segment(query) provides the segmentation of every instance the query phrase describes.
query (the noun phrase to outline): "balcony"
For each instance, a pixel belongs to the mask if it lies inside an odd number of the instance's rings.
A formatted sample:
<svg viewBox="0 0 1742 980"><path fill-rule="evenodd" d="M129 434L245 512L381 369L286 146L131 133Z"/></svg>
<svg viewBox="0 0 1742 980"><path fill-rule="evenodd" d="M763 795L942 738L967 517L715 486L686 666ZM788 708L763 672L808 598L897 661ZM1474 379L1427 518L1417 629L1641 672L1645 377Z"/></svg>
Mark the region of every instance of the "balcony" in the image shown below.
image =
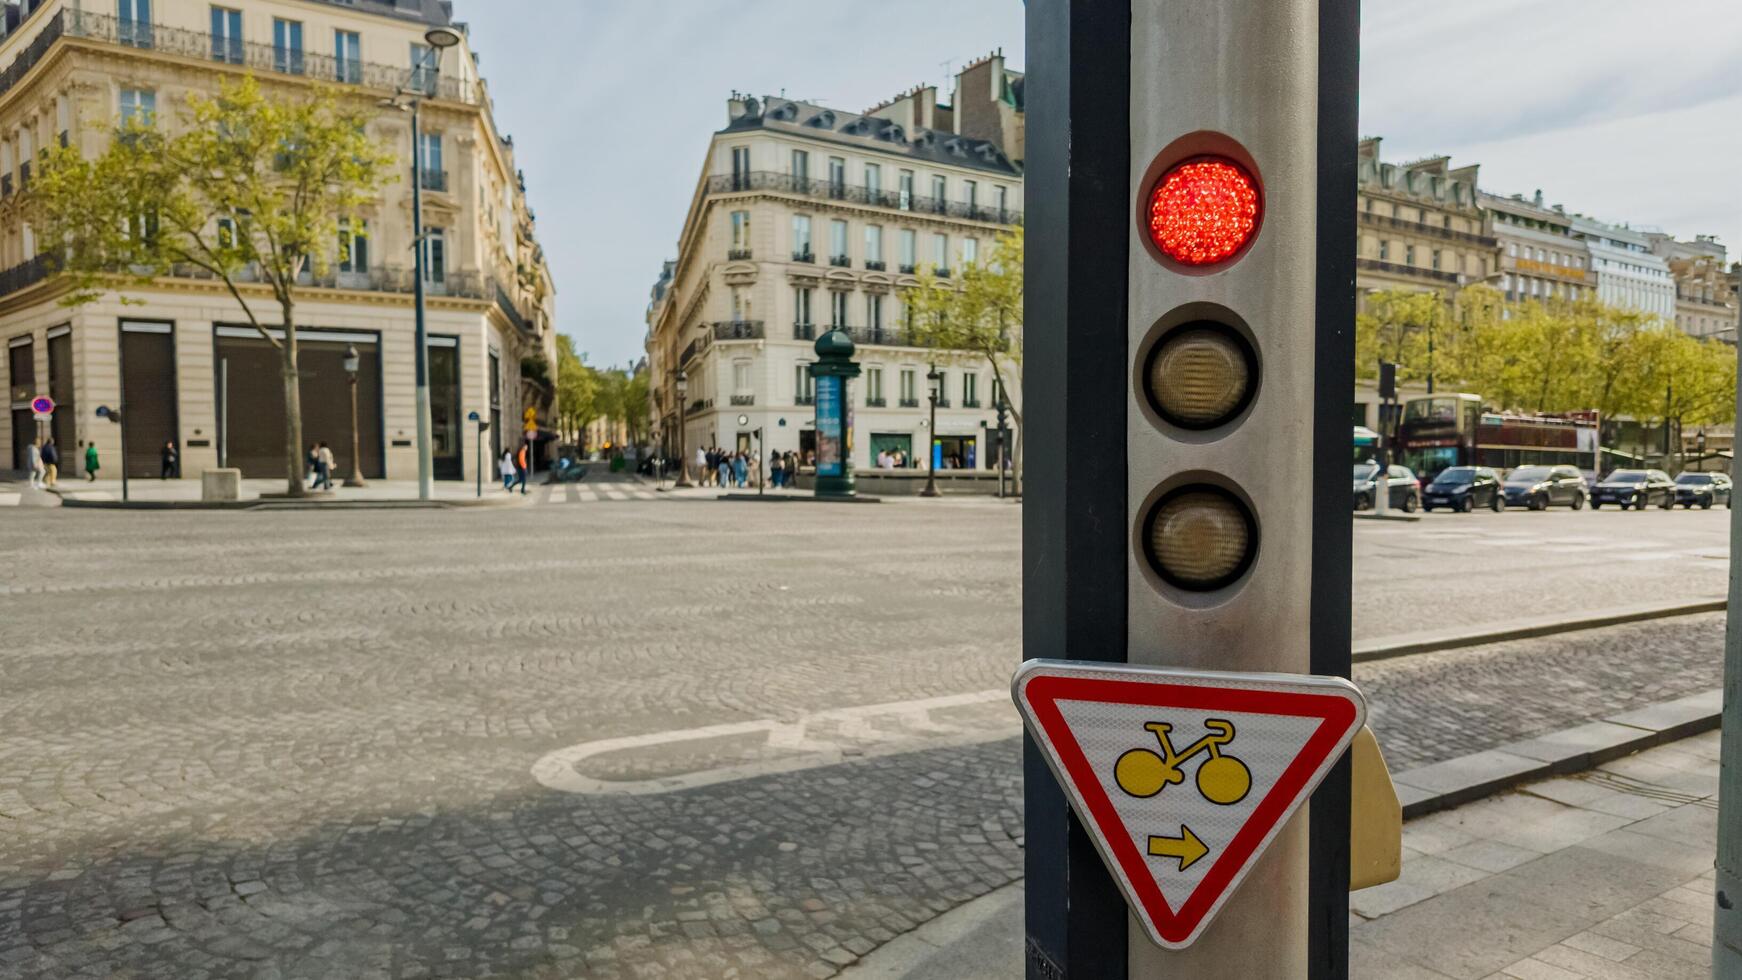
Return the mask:
<svg viewBox="0 0 1742 980"><path fill-rule="evenodd" d="M807 249L803 250L795 250L792 254L792 260L795 262L808 263L815 263L815 254Z"/></svg>
<svg viewBox="0 0 1742 980"><path fill-rule="evenodd" d="M814 406L815 402L815 398L814 393L800 393L794 397L794 404L797 406Z"/></svg>
<svg viewBox="0 0 1742 980"><path fill-rule="evenodd" d="M962 407L965 409L978 409L982 407L981 403L977 397L971 398L964 397L962 401Z"/></svg>
<svg viewBox="0 0 1742 980"><path fill-rule="evenodd" d="M951 404L947 395L940 394L936 397L935 402L936 407L941 408L950 408Z"/></svg>
<svg viewBox="0 0 1742 980"><path fill-rule="evenodd" d="M711 323L712 335L715 340L737 340L764 339L764 320L732 320Z"/></svg>
<svg viewBox="0 0 1742 980"><path fill-rule="evenodd" d="M416 72L412 69L281 49L273 45L246 42L201 31L168 27L93 11L63 8L57 11L38 34L0 74L0 95L14 87L46 56L55 43L65 37L122 47L148 49L190 58L239 66L263 73L314 78L360 86L391 94L420 81L421 91L439 99L473 105L482 104L480 85L455 77L439 77L433 72Z"/></svg>
<svg viewBox="0 0 1742 980"><path fill-rule="evenodd" d="M880 260L867 260L864 264L866 271L876 271L880 272L885 271L887 267L885 262Z"/></svg>
<svg viewBox="0 0 1742 980"><path fill-rule="evenodd" d="M1457 274L1362 257L1357 259L1358 268L1370 271L1423 278L1438 282L1456 285L1460 279Z"/></svg>
<svg viewBox="0 0 1742 980"><path fill-rule="evenodd" d="M910 275L914 275L916 272L916 265L912 264L901 264L898 268L899 274Z"/></svg>
<svg viewBox="0 0 1742 980"><path fill-rule="evenodd" d="M795 322L793 325L793 340L814 341L816 338L816 325L813 323L799 323Z"/></svg>
<svg viewBox="0 0 1742 980"><path fill-rule="evenodd" d="M934 274L937 278L944 279L950 278L951 270L946 266L934 267Z"/></svg>
<svg viewBox="0 0 1742 980"><path fill-rule="evenodd" d="M866 399L866 406L869 408L881 408L886 407L887 403L885 399L881 397L872 397L868 396Z"/></svg>
<svg viewBox="0 0 1742 980"><path fill-rule="evenodd" d="M709 345L707 337L693 339L686 347L677 360L677 364L681 367L685 365Z"/></svg>
<svg viewBox="0 0 1742 980"><path fill-rule="evenodd" d="M754 171L712 176L708 180L707 190L710 195L759 191L792 194L823 200L841 201L898 211L918 212L1002 225L1019 225L1023 223L1023 212L935 198L918 197L900 192L827 180L814 180L789 174L766 171ZM1020 182L1020 176L1010 175L1011 183Z"/></svg>
<svg viewBox="0 0 1742 980"><path fill-rule="evenodd" d="M0 272L0 295L7 295L49 278L54 272L52 257L46 254L41 254L34 258Z"/></svg>
<svg viewBox="0 0 1742 980"><path fill-rule="evenodd" d="M839 327L858 345L896 346L905 347L919 347L926 346L915 341L909 332L900 328L880 327Z"/></svg>
<svg viewBox="0 0 1742 980"><path fill-rule="evenodd" d="M906 408L910 409L919 407L919 399L911 397L903 397L898 400L898 406L901 408Z"/></svg>
<svg viewBox="0 0 1742 980"><path fill-rule="evenodd" d="M1455 231L1444 227L1361 211L1358 215L1361 224L1452 241L1456 241L1491 249L1499 246L1496 238L1464 232Z"/></svg>
<svg viewBox="0 0 1742 980"><path fill-rule="evenodd" d="M19 174L19 188L20 192L27 190L30 182L32 169L31 164L28 160L20 163Z"/></svg>
<svg viewBox="0 0 1742 980"><path fill-rule="evenodd" d="M419 185L422 190L445 193L448 191L448 173L444 170L425 169L420 172Z"/></svg>
<svg viewBox="0 0 1742 980"><path fill-rule="evenodd" d="M753 253L751 249L745 248L734 248L728 250L728 261L747 261L753 258Z"/></svg>
<svg viewBox="0 0 1742 980"><path fill-rule="evenodd" d="M9 173L0 176L0 197L8 197L14 192L14 180L12 175Z"/></svg>
<svg viewBox="0 0 1742 980"><path fill-rule="evenodd" d="M851 260L849 256L843 254L841 255L832 255L829 259L829 264L834 267L847 268L851 268Z"/></svg>
<svg viewBox="0 0 1742 980"><path fill-rule="evenodd" d="M755 403L755 394L734 394L730 396L730 404L733 406L753 406Z"/></svg>

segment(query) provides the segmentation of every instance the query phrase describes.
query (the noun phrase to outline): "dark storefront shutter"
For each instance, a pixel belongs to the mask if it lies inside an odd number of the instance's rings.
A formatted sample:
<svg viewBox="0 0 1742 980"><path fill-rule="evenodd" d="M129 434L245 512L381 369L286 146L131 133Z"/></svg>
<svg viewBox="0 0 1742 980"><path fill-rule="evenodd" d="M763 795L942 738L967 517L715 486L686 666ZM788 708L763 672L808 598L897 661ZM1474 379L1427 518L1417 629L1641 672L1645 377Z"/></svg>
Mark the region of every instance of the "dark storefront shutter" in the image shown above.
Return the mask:
<svg viewBox="0 0 1742 980"><path fill-rule="evenodd" d="M74 457L77 448L75 390L71 331L51 337L48 341L49 394L56 404L52 426L53 437L62 457L61 467L64 472L76 469Z"/></svg>
<svg viewBox="0 0 1742 980"><path fill-rule="evenodd" d="M125 464L128 476L135 478L157 478L161 471L161 454L166 442L177 442L178 460L183 448L178 431L178 389L175 374L174 336L169 325L131 324L122 327L124 425L127 445Z"/></svg>
<svg viewBox="0 0 1742 980"><path fill-rule="evenodd" d="M384 478L384 460L378 347L371 336L350 342L298 340L299 391L303 423L303 446L299 447L299 460L311 442L326 441L335 458L335 483L349 473L351 446L349 375L343 369L344 352L352 342L359 350L358 395L358 424L363 477L374 479ZM227 362L227 392L220 392L227 405L226 461L248 478L284 478L284 432L285 422L281 352L259 337L218 335L216 357Z"/></svg>

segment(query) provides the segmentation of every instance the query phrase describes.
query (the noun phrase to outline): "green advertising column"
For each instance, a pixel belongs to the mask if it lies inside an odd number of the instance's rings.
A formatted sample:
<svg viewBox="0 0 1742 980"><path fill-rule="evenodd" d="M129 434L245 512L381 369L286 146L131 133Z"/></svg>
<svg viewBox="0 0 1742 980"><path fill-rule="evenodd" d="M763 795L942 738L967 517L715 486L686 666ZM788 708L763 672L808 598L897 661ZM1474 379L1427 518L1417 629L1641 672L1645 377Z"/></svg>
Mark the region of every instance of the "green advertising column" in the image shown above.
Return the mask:
<svg viewBox="0 0 1742 980"><path fill-rule="evenodd" d="M861 369L852 359L856 347L844 331L836 329L823 334L814 344L819 360L811 367L815 383L817 446L815 496L842 498L857 495L851 461L853 420L849 381L859 375Z"/></svg>

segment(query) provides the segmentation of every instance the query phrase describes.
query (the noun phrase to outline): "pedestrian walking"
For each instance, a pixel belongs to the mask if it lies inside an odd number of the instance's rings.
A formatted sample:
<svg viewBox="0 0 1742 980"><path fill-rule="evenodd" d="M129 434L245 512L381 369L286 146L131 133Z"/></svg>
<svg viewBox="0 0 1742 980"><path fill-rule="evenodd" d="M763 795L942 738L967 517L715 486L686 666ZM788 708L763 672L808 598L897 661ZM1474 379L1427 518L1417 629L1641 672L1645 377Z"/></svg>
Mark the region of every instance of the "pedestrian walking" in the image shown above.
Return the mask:
<svg viewBox="0 0 1742 980"><path fill-rule="evenodd" d="M160 480L164 480L178 475L179 458L175 442L171 440L166 443L160 454Z"/></svg>
<svg viewBox="0 0 1742 980"><path fill-rule="evenodd" d="M57 484L58 474L59 453L53 439L49 438L45 442L41 451L44 473L44 486L51 488Z"/></svg>
<svg viewBox="0 0 1742 980"><path fill-rule="evenodd" d="M324 490L331 490L332 486L330 477L334 464L334 457L325 441L317 444L315 455L316 459L315 466L316 476L315 485Z"/></svg>
<svg viewBox="0 0 1742 980"><path fill-rule="evenodd" d="M770 454L769 468L772 486L777 489L782 488L784 484L785 469L782 455L779 451L775 451Z"/></svg>
<svg viewBox="0 0 1742 980"><path fill-rule="evenodd" d="M100 465L97 447L93 441L87 445L85 453L85 468L88 481L95 482Z"/></svg>
<svg viewBox="0 0 1742 980"><path fill-rule="evenodd" d="M522 496L527 493L527 486L529 459L529 454L527 444L523 443L515 457L516 467L516 483Z"/></svg>
<svg viewBox="0 0 1742 980"><path fill-rule="evenodd" d="M319 447L318 442L311 442L305 456L305 468L309 481L309 489L314 489L319 483L318 469Z"/></svg>
<svg viewBox="0 0 1742 980"><path fill-rule="evenodd" d="M512 450L505 450L499 462L499 474L505 492L511 492L514 484L517 469Z"/></svg>
<svg viewBox="0 0 1742 980"><path fill-rule="evenodd" d="M719 454L716 471L716 478L718 487L723 489L729 487L732 481L732 468L729 456L722 450Z"/></svg>
<svg viewBox="0 0 1742 980"><path fill-rule="evenodd" d="M45 473L42 458L41 450L37 441L33 439L27 447L27 467L29 471L29 485L33 488L42 488Z"/></svg>
<svg viewBox="0 0 1742 980"><path fill-rule="evenodd" d="M698 447L695 451L694 463L697 471L697 479L699 483L705 484L707 478L706 453L703 447Z"/></svg>
<svg viewBox="0 0 1742 980"><path fill-rule="evenodd" d="M732 472L737 488L742 489L748 485L748 461L746 453L741 451L733 455Z"/></svg>

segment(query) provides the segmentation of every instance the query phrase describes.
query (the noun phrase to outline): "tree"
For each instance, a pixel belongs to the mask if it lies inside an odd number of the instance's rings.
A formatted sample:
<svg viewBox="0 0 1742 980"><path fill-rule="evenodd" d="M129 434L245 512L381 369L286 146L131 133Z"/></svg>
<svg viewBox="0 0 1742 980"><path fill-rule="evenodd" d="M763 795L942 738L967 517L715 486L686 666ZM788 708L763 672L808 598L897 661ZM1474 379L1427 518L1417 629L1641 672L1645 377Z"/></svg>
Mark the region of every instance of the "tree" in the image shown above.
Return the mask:
<svg viewBox="0 0 1742 980"><path fill-rule="evenodd" d="M576 352L573 337L559 333L556 339L557 353L557 415L558 427L564 441L579 447L584 429L599 413L598 401L599 385L597 372L584 362L584 356Z"/></svg>
<svg viewBox="0 0 1742 980"><path fill-rule="evenodd" d="M304 492L296 310L299 278L307 269L321 275L348 255L342 224L360 227L360 213L389 179L394 157L364 131L370 114L322 86L286 99L266 98L251 75L235 84L226 83L215 98L192 93L183 120L126 119L104 153L87 160L76 147L50 149L31 195L28 212L43 241L66 243L57 260L72 284L67 305L89 304L110 290L149 285L159 277L196 271L222 282L252 326L281 354L287 491L297 497ZM277 306L277 318L262 313L262 306Z"/></svg>
<svg viewBox="0 0 1742 980"><path fill-rule="evenodd" d="M1357 377L1377 378L1379 361L1389 361L1398 364L1397 379L1399 384L1423 380L1438 367L1430 358L1429 336L1439 340L1446 336L1447 313L1445 300L1440 293L1406 290L1390 290L1373 293L1367 299L1365 312L1357 315L1356 343L1357 357Z"/></svg>
<svg viewBox="0 0 1742 980"><path fill-rule="evenodd" d="M959 289L925 271L904 297L908 309L910 341L939 349L970 351L985 358L991 368L997 390L1003 392L1009 409L1014 440L1013 474L1020 493L1022 462L1022 376L1024 260L1024 233L1020 227L997 238L986 259L968 263L961 273Z"/></svg>

